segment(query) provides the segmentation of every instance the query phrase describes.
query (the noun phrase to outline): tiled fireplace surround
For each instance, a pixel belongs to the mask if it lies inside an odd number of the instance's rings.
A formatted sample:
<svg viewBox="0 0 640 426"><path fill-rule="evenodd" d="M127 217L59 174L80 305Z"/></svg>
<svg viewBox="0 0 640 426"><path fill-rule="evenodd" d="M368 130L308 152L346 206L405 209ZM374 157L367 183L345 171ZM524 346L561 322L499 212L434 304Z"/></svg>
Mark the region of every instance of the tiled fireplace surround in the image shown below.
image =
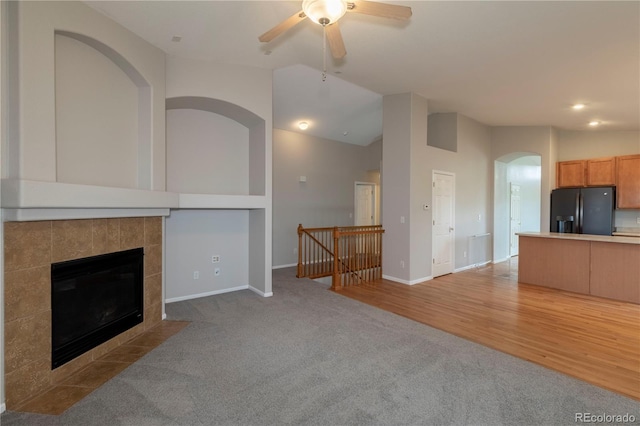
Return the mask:
<svg viewBox="0 0 640 426"><path fill-rule="evenodd" d="M162 319L162 217L67 220L24 222L8 222L4 224L5 276L5 384L7 409L13 409L33 397L58 384L96 359L159 323ZM123 333L56 369L51 371L51 291L50 268L51 263L125 250L144 246L144 322Z"/></svg>

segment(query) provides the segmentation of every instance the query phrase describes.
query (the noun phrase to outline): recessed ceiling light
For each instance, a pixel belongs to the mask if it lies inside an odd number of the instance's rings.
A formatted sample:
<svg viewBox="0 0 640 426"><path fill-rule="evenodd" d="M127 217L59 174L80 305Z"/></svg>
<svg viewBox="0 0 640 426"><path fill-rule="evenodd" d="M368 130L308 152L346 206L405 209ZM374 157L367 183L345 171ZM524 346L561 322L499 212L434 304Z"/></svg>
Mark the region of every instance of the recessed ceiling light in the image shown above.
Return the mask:
<svg viewBox="0 0 640 426"><path fill-rule="evenodd" d="M593 127L597 126L601 124L600 121L594 120L589 122L589 126Z"/></svg>
<svg viewBox="0 0 640 426"><path fill-rule="evenodd" d="M585 108L585 104L577 103L579 104L574 104L572 107L572 109L577 110L581 110L581 109Z"/></svg>
<svg viewBox="0 0 640 426"><path fill-rule="evenodd" d="M303 121L298 123L298 126L300 130L306 130L309 126L309 124L307 122Z"/></svg>
<svg viewBox="0 0 640 426"><path fill-rule="evenodd" d="M349 135L348 134L348 131L344 131L343 134L345 136Z"/></svg>
<svg viewBox="0 0 640 426"><path fill-rule="evenodd" d="M182 39L182 37L177 35L174 35L171 40L172 42L176 42L176 43L181 41Z"/></svg>

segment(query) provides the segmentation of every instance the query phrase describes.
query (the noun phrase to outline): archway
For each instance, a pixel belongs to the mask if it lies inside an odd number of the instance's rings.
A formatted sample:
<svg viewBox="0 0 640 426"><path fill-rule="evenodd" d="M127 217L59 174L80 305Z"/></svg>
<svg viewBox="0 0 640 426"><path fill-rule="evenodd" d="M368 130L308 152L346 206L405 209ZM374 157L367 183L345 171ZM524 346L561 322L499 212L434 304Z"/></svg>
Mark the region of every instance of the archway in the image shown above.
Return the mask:
<svg viewBox="0 0 640 426"><path fill-rule="evenodd" d="M499 157L494 164L494 251L493 256L494 262L504 261L510 257L517 254L517 238L512 237L515 232L539 232L541 221L541 157L538 153L524 152L516 152Z"/></svg>

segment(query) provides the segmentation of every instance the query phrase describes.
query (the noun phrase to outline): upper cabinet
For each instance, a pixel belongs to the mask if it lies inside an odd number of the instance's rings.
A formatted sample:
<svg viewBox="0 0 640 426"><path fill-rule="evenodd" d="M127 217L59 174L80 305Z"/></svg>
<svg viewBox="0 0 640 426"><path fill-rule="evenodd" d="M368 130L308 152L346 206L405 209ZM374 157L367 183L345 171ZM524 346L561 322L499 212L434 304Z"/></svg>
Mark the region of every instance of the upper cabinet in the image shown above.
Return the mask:
<svg viewBox="0 0 640 426"><path fill-rule="evenodd" d="M640 155L629 155L625 156L616 157L616 172L617 192L616 196L617 202L617 208L640 209Z"/></svg>
<svg viewBox="0 0 640 426"><path fill-rule="evenodd" d="M616 167L615 156L595 159L558 162L556 172L558 188L569 187L600 186L615 185L616 171Z"/></svg>
<svg viewBox="0 0 640 426"><path fill-rule="evenodd" d="M616 181L616 164L615 157L606 157L604 158L590 159L586 161L586 186L598 186L615 185Z"/></svg>
<svg viewBox="0 0 640 426"><path fill-rule="evenodd" d="M618 209L640 209L640 154L633 155L558 162L556 166L557 188L570 187L601 186L616 186L616 204Z"/></svg>
<svg viewBox="0 0 640 426"><path fill-rule="evenodd" d="M578 160L574 161L557 162L556 176L557 180L556 185L558 188L569 187L578 187L585 186L586 182L585 169L586 171L586 160Z"/></svg>

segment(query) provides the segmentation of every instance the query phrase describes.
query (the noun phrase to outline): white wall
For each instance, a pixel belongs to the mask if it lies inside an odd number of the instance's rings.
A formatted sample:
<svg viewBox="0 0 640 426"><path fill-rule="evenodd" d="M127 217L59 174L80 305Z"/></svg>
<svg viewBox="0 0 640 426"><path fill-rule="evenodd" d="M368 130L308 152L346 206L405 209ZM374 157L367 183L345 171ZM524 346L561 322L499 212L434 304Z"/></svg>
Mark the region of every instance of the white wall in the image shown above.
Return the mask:
<svg viewBox="0 0 640 426"><path fill-rule="evenodd" d="M510 216L509 212L510 208L508 177L508 163L501 161L494 161L493 222L493 262L500 262L506 260L510 255L510 228L509 224Z"/></svg>
<svg viewBox="0 0 640 426"><path fill-rule="evenodd" d="M471 236L492 232L492 173L490 129L486 126L462 115L456 116L455 142L457 153L427 145L428 102L415 94L385 96L383 105L384 109L383 170L382 177L384 226L386 230L384 244L384 275L401 282L414 283L431 277L432 240L431 211L422 210L422 204L431 204L432 194L432 171L437 170L456 173L455 227L455 269L470 265L468 249ZM411 262L402 269L400 262L408 258ZM399 218L408 213L406 224L401 224Z"/></svg>
<svg viewBox="0 0 640 426"><path fill-rule="evenodd" d="M473 236L493 232L492 191L492 171L490 132L490 128L470 118L457 113L456 131L457 137L457 152L432 147L428 147L428 159L424 166L434 169L452 172L456 174L455 203L455 268L460 269L473 264L469 251L470 240ZM477 258L490 260L493 256L489 253L476 253Z"/></svg>
<svg viewBox="0 0 640 426"><path fill-rule="evenodd" d="M618 156L636 154L640 153L640 132L636 131L608 131L604 130L592 131L570 131L560 130L558 133L558 161L563 161L613 156Z"/></svg>
<svg viewBox="0 0 640 426"><path fill-rule="evenodd" d="M145 172L143 189L165 190L165 161L164 80L165 74L164 53L106 17L80 2L10 2L9 7L17 11L17 18L11 22L14 27L16 36L10 42L18 47L12 59L16 61L19 72L17 84L19 92L19 116L12 120L11 125L16 127L20 139L12 139L9 149L12 159L10 170L3 175L27 180L55 182L57 178L56 153L55 32L59 30L75 33L103 44L106 52L114 53L119 66L134 70L150 87L148 95L149 108L146 119L149 124L148 141L143 142L141 151L147 154L138 164ZM118 174L118 170L111 170L110 178Z"/></svg>
<svg viewBox="0 0 640 426"><path fill-rule="evenodd" d="M266 296L271 295L272 235L272 74L271 70L171 57L167 57L166 93L168 100L186 97L202 98L197 102L215 107L219 105L237 106L260 119L260 126L249 128L249 155L243 157L249 161L243 168L249 181L249 194L264 196L264 208L247 211L231 210L230 215L238 218L229 220L247 220L246 228L242 228L248 243L247 261L248 279L240 280L240 275L231 275L234 281L220 283L228 289L248 284L255 291ZM197 288L185 288L180 280L173 276L166 281L167 294L197 295ZM210 140L199 136L216 128L202 131L194 132L191 145L196 151L211 152ZM188 226L191 217L187 214L172 215L172 224L167 231L167 238L173 238L173 231ZM204 194L212 193L210 189L200 187L200 178L197 173L181 170L189 175L178 186L201 189ZM194 256L210 259L210 250L193 245L199 252L191 251ZM224 240L225 236L221 229L214 227L209 239ZM167 269L182 270L177 260L167 256ZM238 260L228 268L237 269L243 267ZM181 161L180 168L189 167L188 161ZM177 143L180 136L176 134L171 143ZM212 189L225 191L226 185ZM176 173L182 173L178 168L173 168ZM218 113L207 108L208 113ZM173 118L175 110L168 114ZM233 132L245 132L236 128ZM224 130L224 137L230 135ZM241 187L246 188L246 180ZM214 210L210 210L209 214L215 214Z"/></svg>
<svg viewBox="0 0 640 426"><path fill-rule="evenodd" d="M409 259L411 255L410 223L411 191L411 126L412 118L411 104L412 94L407 93L383 96L383 107L382 182L382 224L385 230L383 238L383 275L402 282L407 282L411 280ZM406 219L404 224L399 221L402 216ZM430 256L430 253L422 253L416 255ZM426 127L427 118L425 115L424 122ZM406 266L401 268L401 262Z"/></svg>
<svg viewBox="0 0 640 426"><path fill-rule="evenodd" d="M55 37L55 79L56 169L58 182L134 188L138 188L138 101L138 87L113 61L92 47L73 38L58 34Z"/></svg>
<svg viewBox="0 0 640 426"><path fill-rule="evenodd" d="M166 125L167 129L167 190L184 193L249 195L249 129L237 122L221 115L206 111L191 109L175 109L167 111Z"/></svg>
<svg viewBox="0 0 640 426"><path fill-rule="evenodd" d="M241 287L247 288L249 284L249 228L249 212L245 210L173 210L166 220L166 256L168 260L166 270L166 280L167 284L165 296L169 302L218 293ZM222 260L218 263L212 263L211 255L219 255ZM215 268L220 268L221 272L219 276L214 275ZM194 271L199 271L199 278L194 280Z"/></svg>
<svg viewBox="0 0 640 426"><path fill-rule="evenodd" d="M278 129L274 129L274 147L273 154L275 167L273 175L273 266L293 265L297 263L297 255L294 251L298 246L297 228L299 224L308 227L352 226L354 222L354 182L368 180L370 175L368 171L374 169L380 162L380 143L373 143L366 147L324 139L309 135ZM306 176L306 182L299 182L300 176Z"/></svg>
<svg viewBox="0 0 640 426"><path fill-rule="evenodd" d="M556 130L550 127L542 126L504 126L502 127L492 127L491 132L491 139L492 159L505 162L509 162L526 154L536 154L541 156L541 174L540 191L541 195L540 212L540 232L549 232L550 193L555 183L556 144L557 138ZM493 225L499 228L500 224L496 221ZM503 257L495 254L497 260ZM496 197L498 202L502 197Z"/></svg>

